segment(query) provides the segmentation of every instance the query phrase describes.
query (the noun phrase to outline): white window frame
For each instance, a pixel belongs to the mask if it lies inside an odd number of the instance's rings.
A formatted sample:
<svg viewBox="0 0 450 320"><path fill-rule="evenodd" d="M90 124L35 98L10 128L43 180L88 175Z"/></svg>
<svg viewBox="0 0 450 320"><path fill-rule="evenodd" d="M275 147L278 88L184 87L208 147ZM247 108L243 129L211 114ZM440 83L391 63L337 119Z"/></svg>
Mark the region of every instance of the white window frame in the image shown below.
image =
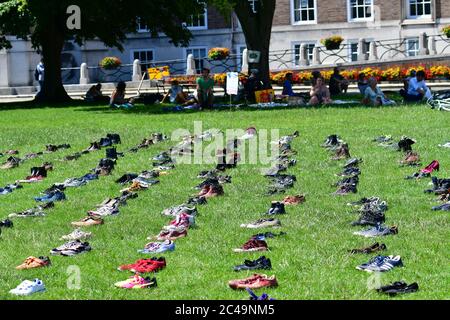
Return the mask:
<svg viewBox="0 0 450 320"><path fill-rule="evenodd" d="M184 22L183 25L185 25L188 29L192 31L201 30L207 30L208 28L208 10L207 5L208 4L204 3L204 26L188 26L187 22ZM192 17L193 20L194 18L194 16L190 16ZM196 17L200 16L200 14Z"/></svg>
<svg viewBox="0 0 450 320"><path fill-rule="evenodd" d="M405 49L406 52L408 57L415 57L419 56L420 49L419 42L419 38L417 37L413 37L415 38L407 38L405 44L406 48ZM415 50L410 50L410 42L412 42L413 41L417 43L417 49ZM416 54L414 55L410 55L410 52L416 52Z"/></svg>
<svg viewBox="0 0 450 320"><path fill-rule="evenodd" d="M301 66L297 63L296 56L296 46L300 46L303 44L310 45L314 45L314 47L317 47L317 41L299 41L301 42L295 41L297 42L292 42L293 61L293 67L296 67ZM313 52L311 55L308 51L308 58L311 63L314 57L314 56ZM299 51L299 59L301 54Z"/></svg>
<svg viewBox="0 0 450 320"><path fill-rule="evenodd" d="M200 50L204 49L205 51L205 57L203 58L207 58L208 56L208 47L204 46L191 46L184 49L184 59L187 59L188 54L188 50ZM195 70L198 71L200 70ZM194 58L195 60L195 57Z"/></svg>
<svg viewBox="0 0 450 320"><path fill-rule="evenodd" d="M404 3L405 3L406 9L407 19L416 20L424 19L427 20L431 20L433 16L433 13L435 1L432 0L428 0L430 1L430 14L424 15L414 15L416 16L411 15L411 1L414 1L412 0L405 0Z"/></svg>
<svg viewBox="0 0 450 320"><path fill-rule="evenodd" d="M317 24L318 22L318 16L317 18L318 13L318 9L317 0L314 0L314 20L302 21L296 21L295 18L295 0L290 0L291 21L291 24L294 25L300 25Z"/></svg>
<svg viewBox="0 0 450 320"><path fill-rule="evenodd" d="M374 0L371 0L371 7L370 5L371 11L371 17L365 18L352 18L352 10L351 1L353 0L346 0L347 6L348 22L361 22L374 21Z"/></svg>
<svg viewBox="0 0 450 320"><path fill-rule="evenodd" d="M142 64L149 64L155 61L155 50L153 49L147 48L143 48L141 49L132 49L130 50L131 64L133 63L135 59L134 56L136 52L152 52L152 55L153 59L149 61L142 61L139 59L142 67Z"/></svg>

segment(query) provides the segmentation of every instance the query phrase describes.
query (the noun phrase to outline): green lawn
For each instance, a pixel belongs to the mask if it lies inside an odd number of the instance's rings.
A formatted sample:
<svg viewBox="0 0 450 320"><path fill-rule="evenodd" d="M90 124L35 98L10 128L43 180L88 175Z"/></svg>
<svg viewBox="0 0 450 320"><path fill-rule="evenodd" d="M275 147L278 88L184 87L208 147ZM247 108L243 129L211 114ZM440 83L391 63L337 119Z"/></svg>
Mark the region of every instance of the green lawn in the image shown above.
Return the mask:
<svg viewBox="0 0 450 320"><path fill-rule="evenodd" d="M278 276L279 288L263 290L278 299L390 299L367 289L367 282L370 275L354 268L371 257L360 255L350 256L346 250L373 244L373 240L351 235L357 228L349 226L357 217L345 203L367 196L378 196L388 201L387 224L399 226L399 234L381 239L388 247L387 254L401 255L405 266L382 275L383 284L400 280L419 283L420 292L393 299L450 299L450 287L448 263L450 227L448 212L431 212L436 197L423 193L430 180L407 181L403 178L418 169L399 167L400 153L379 147L370 140L382 134L390 134L397 138L405 134L419 141L414 147L420 154L425 165L436 158L442 163L438 177L450 178L450 151L437 146L449 140L449 115L421 106L386 108L343 107L329 108L301 108L256 111L250 110L191 113L171 113L153 112L151 107L138 106L136 112L112 111L103 107L28 108L0 109L0 150L19 149L24 154L43 150L46 144L70 143L72 148L27 162L18 168L0 172L0 186L25 177L31 167L51 160L56 168L44 182L27 186L7 196L0 196L0 218L4 219L9 213L30 208L35 205L33 198L53 183L83 175L96 165L105 152L92 153L74 162L60 162L64 155L87 148L89 143L111 132L120 133L123 143L118 150L126 150L157 131L170 135L177 128L193 129L195 121L203 121L203 128L236 129L255 126L259 129L279 129L282 135L298 130L301 136L292 143L298 153L298 165L290 170L299 179L291 194L306 193L308 202L297 207L289 207L287 215L281 217L287 237L268 240L273 268L268 274ZM259 219L271 202L284 196L265 196L268 182L260 173L261 165L241 165L230 171L234 183L225 186L225 196L210 200L208 205L199 207L198 227L189 231L189 237L176 241L176 251L166 254L167 268L157 275L158 288L146 291L131 291L115 288L114 283L127 278L131 274L115 270L119 265L133 262L142 256L136 252L145 245L147 236L156 234L170 219L159 214L164 208L181 203L195 192L192 188L200 182L196 177L199 170L210 169L211 165L180 165L168 176L161 177L161 183L147 191L121 209L119 216L107 218L103 226L93 227L92 251L75 257L51 257L53 265L45 270L17 271L13 268L29 256L49 255L49 250L63 244L59 237L72 231L70 222L78 220L106 198L118 195L121 187L113 182L123 174L151 168L151 157L175 144L170 141L127 156L119 161L113 174L80 188L66 190L67 201L59 203L46 217L16 220L14 229L5 229L0 237L0 299L16 299L7 292L25 279L40 278L46 283L47 292L34 295L27 299L247 299L247 292L232 291L226 284L231 279L248 277L247 273L235 273L231 268L249 258L258 258L259 254L236 254L231 250L241 245L256 232L240 228L239 224ZM352 155L364 158L358 194L344 197L331 196L342 162L330 161L330 153L319 147L327 135L337 133L349 143ZM81 290L69 290L67 268L74 265L81 269Z"/></svg>

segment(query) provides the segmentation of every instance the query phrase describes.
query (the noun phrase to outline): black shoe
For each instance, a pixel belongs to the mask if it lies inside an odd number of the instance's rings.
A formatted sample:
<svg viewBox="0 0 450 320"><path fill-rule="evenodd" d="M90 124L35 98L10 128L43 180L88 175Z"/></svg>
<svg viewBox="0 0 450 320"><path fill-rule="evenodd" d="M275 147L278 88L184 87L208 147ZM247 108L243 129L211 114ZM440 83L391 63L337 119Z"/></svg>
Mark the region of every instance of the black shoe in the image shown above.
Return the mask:
<svg viewBox="0 0 450 320"><path fill-rule="evenodd" d="M110 139L106 138L101 138L99 142L100 147L108 147L112 146L112 143Z"/></svg>
<svg viewBox="0 0 450 320"><path fill-rule="evenodd" d="M404 152L412 151L412 145L416 143L416 141L405 136L404 137L403 136L399 142L398 141L398 146L399 150L403 151Z"/></svg>
<svg viewBox="0 0 450 320"><path fill-rule="evenodd" d="M193 189L200 190L207 186L212 185L217 185L219 184L219 180L216 178L211 178L207 179L195 187Z"/></svg>
<svg viewBox="0 0 450 320"><path fill-rule="evenodd" d="M44 191L44 194L49 194L53 193L57 191L63 191L67 188L63 185L55 184L53 185Z"/></svg>
<svg viewBox="0 0 450 320"><path fill-rule="evenodd" d="M124 175L120 178L115 181L116 183L125 184L130 182L139 176L136 174L130 173L132 174L126 174Z"/></svg>
<svg viewBox="0 0 450 320"><path fill-rule="evenodd" d="M243 265L239 265L234 267L234 271L242 271L257 270L261 269L265 270L269 270L272 269L271 263L270 259L267 259L264 255L256 260L253 261L249 260L245 260Z"/></svg>
<svg viewBox="0 0 450 320"><path fill-rule="evenodd" d="M360 163L364 162L363 161L362 159L354 158L349 160L348 160L346 164L345 163L344 168L358 167Z"/></svg>
<svg viewBox="0 0 450 320"><path fill-rule="evenodd" d="M385 216L383 212L364 212L359 219L351 224L353 226L377 226L377 225L385 222Z"/></svg>
<svg viewBox="0 0 450 320"><path fill-rule="evenodd" d="M286 214L285 207L284 203L278 202L272 202L271 208L265 213L268 215L273 215L282 214Z"/></svg>
<svg viewBox="0 0 450 320"><path fill-rule="evenodd" d="M0 221L0 228L12 228L13 226L13 222L11 220L7 219L6 220Z"/></svg>
<svg viewBox="0 0 450 320"><path fill-rule="evenodd" d="M419 288L417 283L413 283L409 285L402 281L398 281L400 282L395 282L389 285L381 287L382 288L377 289L378 292L387 294L392 295L400 294L417 292Z"/></svg>
<svg viewBox="0 0 450 320"><path fill-rule="evenodd" d="M107 134L107 138L111 141L111 143L115 145L116 144L121 144L121 139L119 134Z"/></svg>
<svg viewBox="0 0 450 320"><path fill-rule="evenodd" d="M207 201L205 197L190 197L186 203L186 204L191 206L200 205L206 205L207 203Z"/></svg>
<svg viewBox="0 0 450 320"><path fill-rule="evenodd" d="M347 167L349 168L345 168L342 173L336 175L339 176L344 177L348 177L359 176L361 173L360 169L356 167Z"/></svg>
<svg viewBox="0 0 450 320"><path fill-rule="evenodd" d="M385 244L381 244L381 246L378 242L366 248L358 249L353 249L348 251L352 254L360 254L358 253L365 254L371 254L379 251L383 251L387 249L386 245Z"/></svg>

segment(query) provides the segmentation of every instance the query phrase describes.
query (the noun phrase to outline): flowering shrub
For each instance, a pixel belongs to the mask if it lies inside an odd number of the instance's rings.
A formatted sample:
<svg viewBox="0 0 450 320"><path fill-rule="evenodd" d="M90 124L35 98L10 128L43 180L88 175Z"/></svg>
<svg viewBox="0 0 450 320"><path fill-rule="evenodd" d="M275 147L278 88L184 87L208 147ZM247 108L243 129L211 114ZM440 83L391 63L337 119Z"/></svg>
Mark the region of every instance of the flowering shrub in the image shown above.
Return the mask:
<svg viewBox="0 0 450 320"><path fill-rule="evenodd" d="M450 25L445 27L442 29L442 31L448 38L450 38Z"/></svg>
<svg viewBox="0 0 450 320"><path fill-rule="evenodd" d="M103 69L110 70L116 69L121 66L122 63L120 59L116 57L106 57L101 60L100 65Z"/></svg>
<svg viewBox="0 0 450 320"><path fill-rule="evenodd" d="M222 73L220 74L215 74L214 77L214 81L216 85L220 85L221 86L225 85L226 80L227 76L226 73Z"/></svg>
<svg viewBox="0 0 450 320"><path fill-rule="evenodd" d="M392 81L400 79L402 74L401 71L400 67L394 67L381 71L381 79L383 80Z"/></svg>
<svg viewBox="0 0 450 320"><path fill-rule="evenodd" d="M344 39L340 36L332 36L328 38L326 38L321 40L321 43L325 46L327 50L334 50L339 49L340 46Z"/></svg>
<svg viewBox="0 0 450 320"><path fill-rule="evenodd" d="M448 66L432 66L430 69L430 73L432 78L441 77L450 78L450 67Z"/></svg>
<svg viewBox="0 0 450 320"><path fill-rule="evenodd" d="M213 48L209 50L208 54L208 58L212 60L221 60L225 59L229 56L230 52L229 49L225 48Z"/></svg>

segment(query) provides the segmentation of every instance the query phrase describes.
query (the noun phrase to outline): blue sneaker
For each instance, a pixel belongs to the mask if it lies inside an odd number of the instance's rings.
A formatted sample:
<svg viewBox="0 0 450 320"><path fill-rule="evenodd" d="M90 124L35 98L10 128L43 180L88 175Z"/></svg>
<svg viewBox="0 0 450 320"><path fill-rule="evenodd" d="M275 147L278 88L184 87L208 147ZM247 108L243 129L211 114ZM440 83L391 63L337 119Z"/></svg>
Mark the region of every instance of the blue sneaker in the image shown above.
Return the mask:
<svg viewBox="0 0 450 320"><path fill-rule="evenodd" d="M403 265L402 261L400 256L394 256L390 255L392 256L378 256L370 260L369 262L356 267L356 269L368 272L386 272L391 270L395 267L402 267Z"/></svg>
<svg viewBox="0 0 450 320"><path fill-rule="evenodd" d="M97 174L86 174L85 176L81 177L81 179L87 181L98 180L98 178L99 178Z"/></svg>
<svg viewBox="0 0 450 320"><path fill-rule="evenodd" d="M52 193L46 195L42 197L34 197L35 201L40 202L53 202L65 200L66 198L64 193L58 190Z"/></svg>
<svg viewBox="0 0 450 320"><path fill-rule="evenodd" d="M257 296L250 288L246 288L246 290L249 294L250 296L250 300L260 300L258 301L268 300L272 301L276 299L271 298L265 293L264 292L261 296Z"/></svg>
<svg viewBox="0 0 450 320"><path fill-rule="evenodd" d="M150 254L159 253L163 253L169 251L174 251L175 249L175 244L172 240L167 240L163 242L154 242L147 244L143 250L138 250L139 253Z"/></svg>

